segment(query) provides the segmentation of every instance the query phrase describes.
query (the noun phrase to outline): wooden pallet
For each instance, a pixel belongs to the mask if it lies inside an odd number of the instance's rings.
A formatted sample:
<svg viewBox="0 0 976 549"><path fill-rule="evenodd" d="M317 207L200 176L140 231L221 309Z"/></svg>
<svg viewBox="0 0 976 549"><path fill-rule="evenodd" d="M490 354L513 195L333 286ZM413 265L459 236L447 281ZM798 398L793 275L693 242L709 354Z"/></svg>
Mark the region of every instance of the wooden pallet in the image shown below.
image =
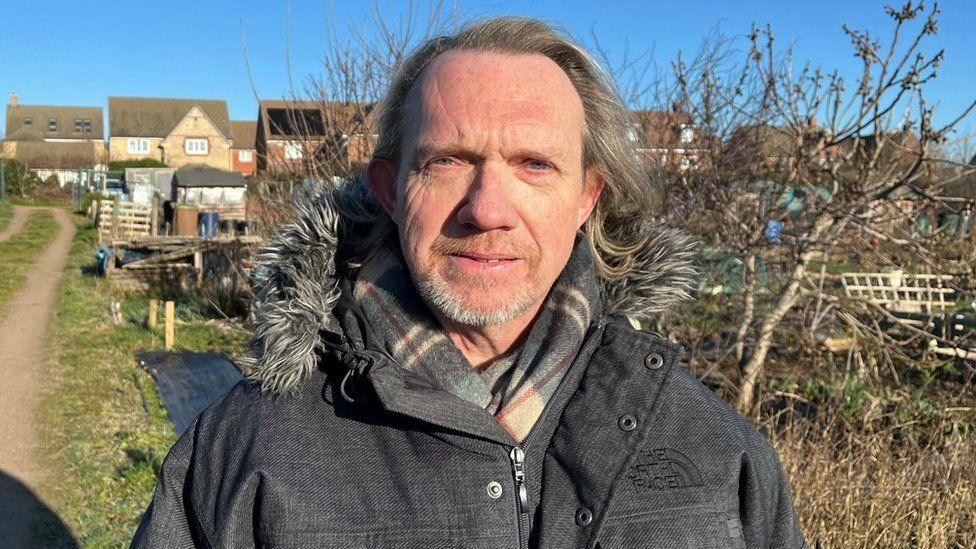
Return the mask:
<svg viewBox="0 0 976 549"><path fill-rule="evenodd" d="M138 237L142 236L147 237L151 235L152 215L152 206L128 202L104 201L98 201L97 206L94 207L97 228L100 241L109 241L117 238Z"/></svg>
<svg viewBox="0 0 976 549"><path fill-rule="evenodd" d="M895 312L912 313L923 313L942 312L955 305L953 297L956 291L944 284L953 278L946 275L922 274L913 274L900 271L882 273L864 273L854 272L842 274L842 283L847 297L866 300L875 303Z"/></svg>

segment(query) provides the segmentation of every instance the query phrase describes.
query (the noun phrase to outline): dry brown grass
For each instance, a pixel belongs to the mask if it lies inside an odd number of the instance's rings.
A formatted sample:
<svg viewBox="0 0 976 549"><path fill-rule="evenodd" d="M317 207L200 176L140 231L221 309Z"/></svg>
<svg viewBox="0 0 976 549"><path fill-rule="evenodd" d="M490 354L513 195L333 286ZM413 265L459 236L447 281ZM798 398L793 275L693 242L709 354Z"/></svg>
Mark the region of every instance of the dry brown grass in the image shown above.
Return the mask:
<svg viewBox="0 0 976 549"><path fill-rule="evenodd" d="M783 462L793 490L796 509L811 546L854 548L964 548L976 547L976 452L972 434L955 424L943 422L925 428L925 442L913 437L912 425L893 426L873 432L860 432L843 420L835 418L827 421L791 420L788 426L769 435Z"/></svg>

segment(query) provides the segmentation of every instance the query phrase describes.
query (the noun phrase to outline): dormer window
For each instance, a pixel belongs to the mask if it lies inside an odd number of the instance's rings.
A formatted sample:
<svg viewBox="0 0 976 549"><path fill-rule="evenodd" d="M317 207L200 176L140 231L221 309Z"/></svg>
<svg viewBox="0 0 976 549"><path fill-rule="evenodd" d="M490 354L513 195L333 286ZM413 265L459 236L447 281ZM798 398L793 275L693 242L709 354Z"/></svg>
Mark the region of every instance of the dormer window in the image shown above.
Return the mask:
<svg viewBox="0 0 976 549"><path fill-rule="evenodd" d="M52 132L57 132L58 130L58 124L57 119L53 118L52 118L50 119L49 120L49 131Z"/></svg>
<svg viewBox="0 0 976 549"><path fill-rule="evenodd" d="M27 117L23 119L23 125L28 126L32 125L33 122L31 117Z"/></svg>

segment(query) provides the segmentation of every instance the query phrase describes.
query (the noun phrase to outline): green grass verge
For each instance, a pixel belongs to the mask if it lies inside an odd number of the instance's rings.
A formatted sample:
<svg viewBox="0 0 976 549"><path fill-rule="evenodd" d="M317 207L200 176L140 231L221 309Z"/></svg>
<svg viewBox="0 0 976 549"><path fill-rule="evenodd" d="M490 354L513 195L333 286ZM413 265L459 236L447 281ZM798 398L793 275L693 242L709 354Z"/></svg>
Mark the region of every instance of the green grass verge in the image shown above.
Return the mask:
<svg viewBox="0 0 976 549"><path fill-rule="evenodd" d="M49 329L53 359L50 367L52 384L39 412L44 447L52 475L40 492L85 547L126 547L149 501L162 460L176 438L150 376L138 368L133 354L140 349L162 347L162 333L149 331L143 324L148 311L148 296L116 290L105 280L85 273L93 264L96 236L90 222L76 216L79 227L58 296L58 312ZM221 351L236 355L243 353L245 334L231 331L198 318L177 324L177 343L186 348ZM122 302L123 323L117 327L108 312L112 298Z"/></svg>
<svg viewBox="0 0 976 549"><path fill-rule="evenodd" d="M13 205L30 206L57 207L71 207L71 196L53 198L49 197L41 198L35 197L31 198L19 197L8 197L8 202Z"/></svg>
<svg viewBox="0 0 976 549"><path fill-rule="evenodd" d="M9 206L5 208L0 208L0 231L2 231L9 223L12 218L13 214L13 208Z"/></svg>
<svg viewBox="0 0 976 549"><path fill-rule="evenodd" d="M11 296L26 283L26 275L40 251L53 240L58 230L58 226L51 213L42 211L32 213L22 230L0 245L0 308L5 307Z"/></svg>

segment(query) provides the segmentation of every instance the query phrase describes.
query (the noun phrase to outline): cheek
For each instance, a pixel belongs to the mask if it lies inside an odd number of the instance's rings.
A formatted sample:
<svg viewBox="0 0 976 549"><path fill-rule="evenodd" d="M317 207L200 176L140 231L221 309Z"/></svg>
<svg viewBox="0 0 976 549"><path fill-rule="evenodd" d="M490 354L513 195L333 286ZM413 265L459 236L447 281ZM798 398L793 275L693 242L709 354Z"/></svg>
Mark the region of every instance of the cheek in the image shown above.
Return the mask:
<svg viewBox="0 0 976 549"><path fill-rule="evenodd" d="M448 193L422 181L415 181L406 183L403 193L399 198L398 212L400 213L398 223L400 229L402 245L405 253L423 261L425 252L440 233L445 223L453 212L457 199Z"/></svg>
<svg viewBox="0 0 976 549"><path fill-rule="evenodd" d="M561 192L557 193L548 191L540 193L529 193L519 200L522 219L544 252L547 248L561 249L567 246L572 247L573 236L576 232L580 199L580 194L572 192ZM568 239L569 245L563 245Z"/></svg>

